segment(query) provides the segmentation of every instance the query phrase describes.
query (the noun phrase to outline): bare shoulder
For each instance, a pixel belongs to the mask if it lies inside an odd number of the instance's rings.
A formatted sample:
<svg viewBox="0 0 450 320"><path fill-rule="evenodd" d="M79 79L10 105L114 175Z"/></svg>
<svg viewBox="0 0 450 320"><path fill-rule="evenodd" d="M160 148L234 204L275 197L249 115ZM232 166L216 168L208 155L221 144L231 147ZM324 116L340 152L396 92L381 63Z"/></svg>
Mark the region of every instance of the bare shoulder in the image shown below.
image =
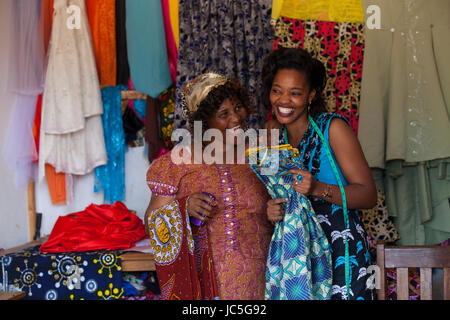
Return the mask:
<svg viewBox="0 0 450 320"><path fill-rule="evenodd" d="M349 146L353 145L358 148L360 147L358 139L353 130L343 119L337 118L332 118L329 128L329 139L331 146L341 146L345 145Z"/></svg>

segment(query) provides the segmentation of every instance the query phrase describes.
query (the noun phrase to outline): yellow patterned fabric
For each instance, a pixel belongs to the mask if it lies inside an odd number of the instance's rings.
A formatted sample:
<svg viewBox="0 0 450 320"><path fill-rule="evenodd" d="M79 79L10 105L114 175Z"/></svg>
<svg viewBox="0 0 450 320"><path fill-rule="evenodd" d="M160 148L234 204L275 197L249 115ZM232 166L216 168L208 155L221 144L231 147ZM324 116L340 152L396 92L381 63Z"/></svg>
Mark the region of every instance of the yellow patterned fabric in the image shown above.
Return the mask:
<svg viewBox="0 0 450 320"><path fill-rule="evenodd" d="M364 22L364 16L362 0L273 0L272 5L272 19L275 20L282 16L296 19L325 21L342 22Z"/></svg>

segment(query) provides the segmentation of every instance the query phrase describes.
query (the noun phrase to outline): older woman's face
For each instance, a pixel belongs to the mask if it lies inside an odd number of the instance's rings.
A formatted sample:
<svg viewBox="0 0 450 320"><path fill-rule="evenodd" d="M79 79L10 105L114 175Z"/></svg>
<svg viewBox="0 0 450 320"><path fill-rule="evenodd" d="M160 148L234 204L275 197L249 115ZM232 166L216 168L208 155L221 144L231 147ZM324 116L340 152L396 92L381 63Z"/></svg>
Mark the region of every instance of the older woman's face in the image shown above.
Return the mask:
<svg viewBox="0 0 450 320"><path fill-rule="evenodd" d="M243 131L247 115L247 109L241 103L239 99L234 99L226 98L219 108L207 121L210 128L218 129L222 134L223 140L224 142L227 132L229 136L235 136ZM233 144L236 143L236 139L232 139L234 140Z"/></svg>

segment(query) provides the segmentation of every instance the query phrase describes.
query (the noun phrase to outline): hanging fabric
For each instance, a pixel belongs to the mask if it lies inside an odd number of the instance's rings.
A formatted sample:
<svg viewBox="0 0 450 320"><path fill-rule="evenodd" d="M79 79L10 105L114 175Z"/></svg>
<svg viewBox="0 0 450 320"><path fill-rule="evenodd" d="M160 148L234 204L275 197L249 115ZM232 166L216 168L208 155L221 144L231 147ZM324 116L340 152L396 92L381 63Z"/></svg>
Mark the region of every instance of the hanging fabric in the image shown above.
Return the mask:
<svg viewBox="0 0 450 320"><path fill-rule="evenodd" d="M171 5L169 0L161 0L162 7L164 24L165 32L166 43L168 58L172 82L174 83L176 80L177 54L177 44L176 44L173 32L173 27L171 21L171 11L170 7Z"/></svg>
<svg viewBox="0 0 450 320"><path fill-rule="evenodd" d="M33 159L36 158L36 149L33 137L33 124L38 94L42 93L44 82L44 74L45 64L43 23L40 19L41 7L41 1L35 1L31 4L25 0L12 1L10 37L9 63L7 85L7 89L11 92L18 95L8 123L3 154L5 161L14 172L17 186L22 187L26 186L30 179L34 179L32 164Z"/></svg>
<svg viewBox="0 0 450 320"><path fill-rule="evenodd" d="M72 182L72 176L64 173L56 173L55 168L49 164L45 164L45 174L49 193L52 204L57 205L64 205L71 201L73 193ZM42 94L38 96L33 126L33 135L35 143L36 149L36 157L32 159L34 163L38 163L39 159L39 142L41 126L42 104Z"/></svg>
<svg viewBox="0 0 450 320"><path fill-rule="evenodd" d="M31 4L26 0L13 1L12 10L10 42L9 43L10 50L7 88L11 92L18 94L38 96L42 92L44 83L45 62L44 53L44 23L40 20L41 8L41 0L35 1Z"/></svg>
<svg viewBox="0 0 450 320"><path fill-rule="evenodd" d="M116 0L116 8L115 12L116 16L116 60L117 64L116 69L116 85L127 85L130 77L130 72L128 60L127 48L126 25L126 7L125 0Z"/></svg>
<svg viewBox="0 0 450 320"><path fill-rule="evenodd" d="M159 100L148 96L147 99L145 123L145 139L148 144L148 159L150 163L156 158L160 151L162 144L160 132L159 127L159 116L160 108L161 104Z"/></svg>
<svg viewBox="0 0 450 320"><path fill-rule="evenodd" d="M359 108L363 61L364 43L363 31L364 23L319 21L311 20L300 20L292 18L280 17L276 22L273 48L284 47L297 47L305 49L315 58L324 64L327 74L327 82L323 93L327 106L327 111L343 115L349 122L354 132L357 133L358 129Z"/></svg>
<svg viewBox="0 0 450 320"><path fill-rule="evenodd" d="M261 72L264 58L270 51L273 38L273 31L270 25L270 16L271 0L226 1L218 0L211 1L207 0L194 1L190 0L179 0L179 43L177 73L175 116L175 128L186 127L186 122L182 116L180 90L192 79L202 73L214 71L229 77L236 77L246 89L255 96L254 106L255 110L249 117L249 126L262 128L266 119L265 115L266 111L259 100L262 94Z"/></svg>
<svg viewBox="0 0 450 320"><path fill-rule="evenodd" d="M450 64L447 57L450 56L450 40L448 36L450 25L450 3L445 0L430 1L419 0L397 1L376 0L363 2L365 10L370 5L377 5L382 13L379 28L365 30L364 70L361 87L360 128L358 135L364 153L371 168L384 170L385 175L384 180L388 213L393 219L400 237L398 245L432 245L447 239L450 234L450 209L448 200L450 196L449 166L450 160L450 119Z"/></svg>
<svg viewBox="0 0 450 320"><path fill-rule="evenodd" d="M131 76L135 87L138 92L144 93L156 98L161 92L169 87L172 83L168 61L163 18L162 7L160 1L135 0L126 2L126 24L127 42L128 58Z"/></svg>
<svg viewBox="0 0 450 320"><path fill-rule="evenodd" d="M88 17L90 25L97 68L100 86L116 86L116 37L115 33L116 29L115 21L116 17L115 10L115 0L86 0L86 5Z"/></svg>
<svg viewBox="0 0 450 320"><path fill-rule="evenodd" d="M273 0L272 18L276 20L281 16L297 19L308 20L342 22L363 22L364 16L362 2L361 0L316 0L312 1L308 0Z"/></svg>
<svg viewBox="0 0 450 320"><path fill-rule="evenodd" d="M125 136L123 127L121 107L121 96L122 90L127 90L127 87L120 85L115 87L106 87L102 89L102 99L104 110L102 117L103 128L104 128L105 143L108 161L105 165L95 168L94 173L95 177L94 192L99 192L103 190L104 202L109 204L119 201L123 201L125 197Z"/></svg>
<svg viewBox="0 0 450 320"><path fill-rule="evenodd" d="M173 145L171 138L174 128L174 121L175 99L175 85L173 85L163 92L158 98L161 104L160 111L160 117L161 137L164 148L168 150L172 149Z"/></svg>
<svg viewBox="0 0 450 320"><path fill-rule="evenodd" d="M70 174L83 175L93 171L95 167L106 164L107 160L105 146L103 128L101 120L103 109L89 25L87 19L85 4L84 0L54 0L54 16L51 39L49 50L49 57L43 97L39 162L39 177L42 178L45 174L45 162L55 167L56 172L64 172ZM66 22L72 19L66 8L73 5L80 9L79 26L75 23L70 29Z"/></svg>

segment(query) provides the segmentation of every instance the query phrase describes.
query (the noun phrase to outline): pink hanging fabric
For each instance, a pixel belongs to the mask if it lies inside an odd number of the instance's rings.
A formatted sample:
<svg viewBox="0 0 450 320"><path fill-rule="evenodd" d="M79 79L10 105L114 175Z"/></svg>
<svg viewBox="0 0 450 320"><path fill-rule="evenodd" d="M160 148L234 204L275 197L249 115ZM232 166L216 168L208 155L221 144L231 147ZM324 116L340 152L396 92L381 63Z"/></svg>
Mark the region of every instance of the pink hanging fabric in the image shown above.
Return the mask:
<svg viewBox="0 0 450 320"><path fill-rule="evenodd" d="M177 49L170 19L170 13L169 0L162 0L161 2L162 6L164 26L165 29L166 43L169 65L172 81L176 83L177 61Z"/></svg>

